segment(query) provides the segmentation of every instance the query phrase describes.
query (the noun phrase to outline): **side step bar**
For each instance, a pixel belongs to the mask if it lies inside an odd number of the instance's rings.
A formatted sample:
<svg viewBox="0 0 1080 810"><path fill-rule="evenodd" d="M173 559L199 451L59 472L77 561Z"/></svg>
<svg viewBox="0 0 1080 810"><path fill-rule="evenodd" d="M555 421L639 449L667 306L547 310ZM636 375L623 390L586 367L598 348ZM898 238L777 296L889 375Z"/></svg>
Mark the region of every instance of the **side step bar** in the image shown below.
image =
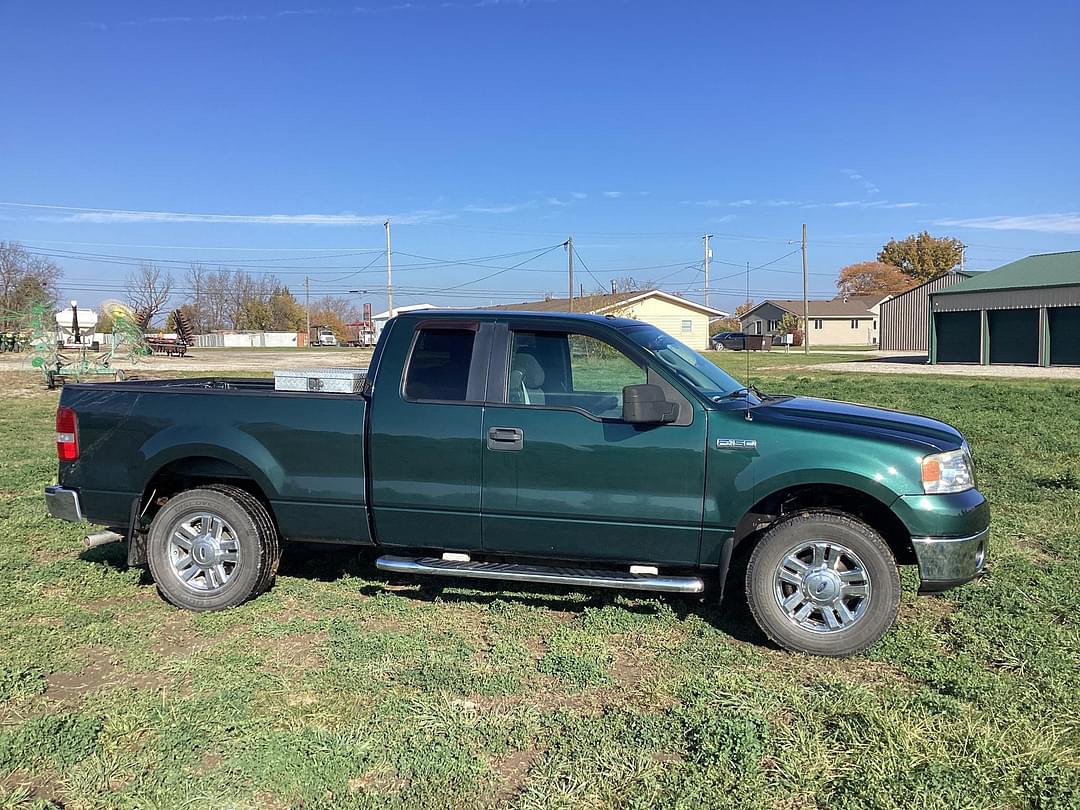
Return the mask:
<svg viewBox="0 0 1080 810"><path fill-rule="evenodd" d="M704 581L698 576L664 576L608 570L582 569L567 567L551 567L504 563L448 560L437 558L413 558L384 555L376 560L377 569L389 572L418 575L449 576L515 582L524 582L690 594L701 593L704 589Z"/></svg>

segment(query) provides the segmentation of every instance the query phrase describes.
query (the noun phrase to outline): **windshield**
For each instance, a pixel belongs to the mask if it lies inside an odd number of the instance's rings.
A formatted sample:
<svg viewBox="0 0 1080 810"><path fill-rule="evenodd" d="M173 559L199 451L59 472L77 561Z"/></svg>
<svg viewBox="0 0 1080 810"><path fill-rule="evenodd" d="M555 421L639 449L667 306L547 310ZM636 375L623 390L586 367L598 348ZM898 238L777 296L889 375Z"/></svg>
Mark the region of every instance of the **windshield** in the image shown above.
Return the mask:
<svg viewBox="0 0 1080 810"><path fill-rule="evenodd" d="M700 354L664 332L650 325L641 324L623 327L620 331L655 358L665 367L677 375L682 381L696 389L706 397L714 398L745 389L739 382Z"/></svg>

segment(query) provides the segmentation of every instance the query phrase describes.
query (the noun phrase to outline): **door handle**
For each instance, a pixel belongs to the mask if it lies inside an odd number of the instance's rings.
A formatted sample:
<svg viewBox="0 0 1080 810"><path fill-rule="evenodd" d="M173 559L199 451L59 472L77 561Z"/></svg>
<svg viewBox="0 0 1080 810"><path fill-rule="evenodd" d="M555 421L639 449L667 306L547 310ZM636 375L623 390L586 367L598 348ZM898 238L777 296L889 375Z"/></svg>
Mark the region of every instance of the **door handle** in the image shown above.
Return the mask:
<svg viewBox="0 0 1080 810"><path fill-rule="evenodd" d="M520 428L504 427L493 427L488 430L487 443L488 449L502 451L508 451L521 450L523 447L523 432Z"/></svg>

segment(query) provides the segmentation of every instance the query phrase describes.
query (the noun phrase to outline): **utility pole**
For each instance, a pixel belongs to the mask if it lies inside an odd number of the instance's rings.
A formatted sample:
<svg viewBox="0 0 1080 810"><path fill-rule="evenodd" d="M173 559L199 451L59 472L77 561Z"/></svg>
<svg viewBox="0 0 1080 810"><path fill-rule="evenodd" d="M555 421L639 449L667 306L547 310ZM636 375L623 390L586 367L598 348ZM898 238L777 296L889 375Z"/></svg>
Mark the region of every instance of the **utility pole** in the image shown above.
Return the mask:
<svg viewBox="0 0 1080 810"><path fill-rule="evenodd" d="M573 243L572 236L569 236L565 244L567 250L568 268L568 311L573 312L573 291L574 281L573 258Z"/></svg>
<svg viewBox="0 0 1080 810"><path fill-rule="evenodd" d="M808 284L807 230L805 222L802 226L801 252L802 256L803 290L803 309L804 353L809 354Z"/></svg>
<svg viewBox="0 0 1080 810"><path fill-rule="evenodd" d="M388 317L394 317L393 304L392 267L391 228L391 224L388 218L384 223L386 234L386 256L387 278L386 292Z"/></svg>
<svg viewBox="0 0 1080 810"><path fill-rule="evenodd" d="M710 244L711 234L706 234L703 236L704 246L704 296L703 300L706 307L709 307L709 265L712 254Z"/></svg>
<svg viewBox="0 0 1080 810"><path fill-rule="evenodd" d="M962 243L960 247L960 269L961 273L965 273L965 262L966 244Z"/></svg>
<svg viewBox="0 0 1080 810"><path fill-rule="evenodd" d="M311 324L310 315L310 294L309 277L305 276L304 282L305 294L306 331L306 335L309 347L310 345Z"/></svg>

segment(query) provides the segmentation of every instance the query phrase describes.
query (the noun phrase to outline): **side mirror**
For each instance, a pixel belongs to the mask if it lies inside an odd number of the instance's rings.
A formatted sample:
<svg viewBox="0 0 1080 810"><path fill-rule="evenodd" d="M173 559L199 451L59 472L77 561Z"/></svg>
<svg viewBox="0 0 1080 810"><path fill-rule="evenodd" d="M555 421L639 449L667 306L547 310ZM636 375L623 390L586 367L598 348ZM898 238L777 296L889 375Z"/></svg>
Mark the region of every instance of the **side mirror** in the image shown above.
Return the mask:
<svg viewBox="0 0 1080 810"><path fill-rule="evenodd" d="M628 385L623 388L623 408L622 415L623 421L633 424L663 424L673 422L678 418L679 408L678 403L667 401L663 389L659 386L651 384Z"/></svg>

